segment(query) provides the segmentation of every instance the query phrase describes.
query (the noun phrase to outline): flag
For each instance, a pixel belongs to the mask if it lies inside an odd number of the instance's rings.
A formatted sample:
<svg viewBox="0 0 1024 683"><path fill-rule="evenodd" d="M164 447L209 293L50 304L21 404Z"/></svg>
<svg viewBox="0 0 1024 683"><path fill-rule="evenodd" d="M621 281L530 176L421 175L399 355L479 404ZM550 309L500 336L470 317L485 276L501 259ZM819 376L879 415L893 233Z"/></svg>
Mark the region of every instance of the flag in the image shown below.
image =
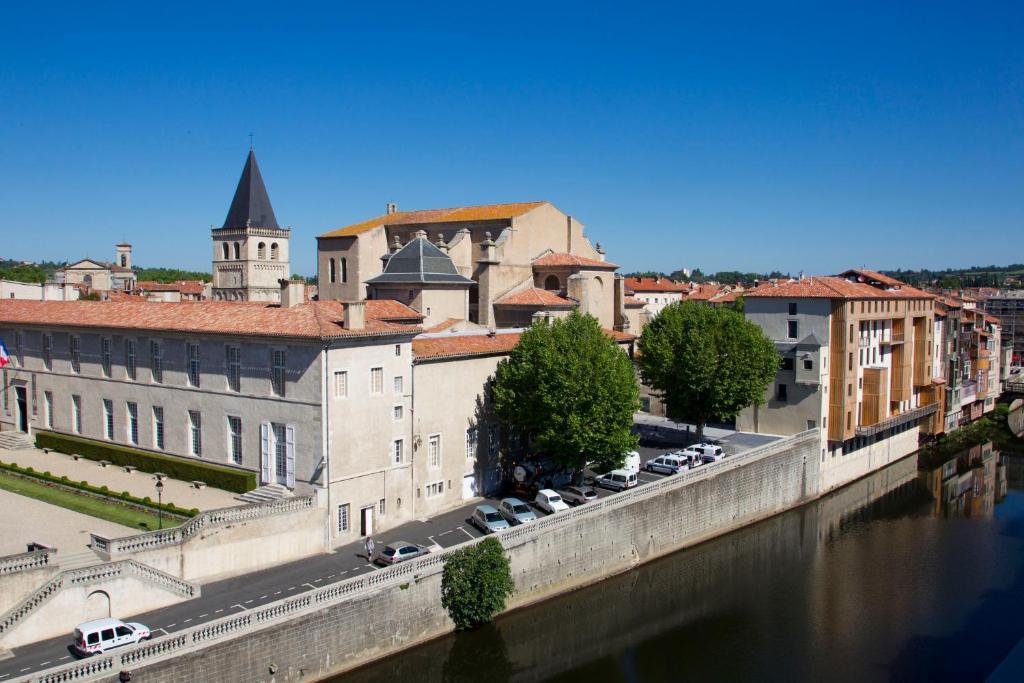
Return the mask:
<svg viewBox="0 0 1024 683"><path fill-rule="evenodd" d="M4 342L0 339L0 368L3 368L10 364L10 357Z"/></svg>

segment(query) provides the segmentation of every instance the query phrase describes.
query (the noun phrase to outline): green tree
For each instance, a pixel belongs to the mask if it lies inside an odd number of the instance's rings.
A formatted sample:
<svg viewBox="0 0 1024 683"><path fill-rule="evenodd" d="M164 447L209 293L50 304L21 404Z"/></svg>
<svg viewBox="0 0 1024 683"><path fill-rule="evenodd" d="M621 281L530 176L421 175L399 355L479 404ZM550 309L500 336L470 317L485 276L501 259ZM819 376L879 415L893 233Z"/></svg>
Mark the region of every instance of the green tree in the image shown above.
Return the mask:
<svg viewBox="0 0 1024 683"><path fill-rule="evenodd" d="M499 541L491 536L477 544L459 550L450 555L445 564L442 575L441 596L442 604L459 630L473 628L488 622L505 608L506 599L514 593L514 584L511 574L510 563Z"/></svg>
<svg viewBox="0 0 1024 683"><path fill-rule="evenodd" d="M568 318L534 325L524 333L508 359L498 365L493 392L495 413L518 430L539 452L547 454L567 468L578 470L592 462L597 469L620 467L625 454L636 446L637 438L631 433L633 414L639 407L638 387L632 362L615 341L606 335L595 318L574 312Z"/></svg>
<svg viewBox="0 0 1024 683"><path fill-rule="evenodd" d="M758 326L746 320L742 314L728 308L707 306L694 302L681 302L666 307L644 328L639 344L641 376L647 385L662 395L668 418L691 421L696 425L698 439L702 438L704 426L709 420L729 420L745 407L762 403L765 389L773 379L780 364L780 358L772 341L765 336Z"/></svg>

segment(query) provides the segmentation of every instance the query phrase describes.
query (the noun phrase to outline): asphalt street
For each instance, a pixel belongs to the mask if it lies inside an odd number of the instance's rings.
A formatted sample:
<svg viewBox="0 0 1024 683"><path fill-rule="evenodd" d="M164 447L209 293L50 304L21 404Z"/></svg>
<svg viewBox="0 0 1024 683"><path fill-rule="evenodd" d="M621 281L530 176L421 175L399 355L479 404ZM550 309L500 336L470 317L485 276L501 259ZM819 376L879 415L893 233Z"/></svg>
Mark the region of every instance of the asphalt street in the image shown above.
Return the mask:
<svg viewBox="0 0 1024 683"><path fill-rule="evenodd" d="M338 548L331 552L241 576L203 584L201 597L168 607L136 615L114 615L127 621L137 621L149 627L157 637L315 589L380 569L366 560L363 543L359 541ZM387 543L405 541L436 549L457 545L482 534L468 522L468 517L481 500L475 500L466 506L430 519L406 523L374 537L378 552ZM9 680L32 672L66 663L74 658L70 634L14 649L12 658L0 661L0 681ZM726 438L721 441L727 453L734 453L760 444L732 443ZM640 447L642 462L673 449ZM663 476L642 471L639 475L640 486L655 481ZM610 491L598 488L599 498L615 494ZM500 499L484 499L495 506ZM538 515L545 514L534 508Z"/></svg>

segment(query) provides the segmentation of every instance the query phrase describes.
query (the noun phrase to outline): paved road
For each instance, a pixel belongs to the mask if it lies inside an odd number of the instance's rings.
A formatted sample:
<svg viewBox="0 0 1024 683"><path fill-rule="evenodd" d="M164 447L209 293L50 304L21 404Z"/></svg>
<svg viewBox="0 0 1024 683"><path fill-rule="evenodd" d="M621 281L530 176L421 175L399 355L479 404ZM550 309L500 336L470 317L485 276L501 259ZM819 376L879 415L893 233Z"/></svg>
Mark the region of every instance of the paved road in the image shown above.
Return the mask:
<svg viewBox="0 0 1024 683"><path fill-rule="evenodd" d="M203 585L200 598L150 612L131 616L129 620L147 624L156 635L170 633L318 588L379 569L367 562L361 541L338 548L332 552L241 576ZM479 500L466 506L425 521L410 522L374 537L379 550L387 542L408 541L427 546L451 547L482 534L466 520ZM13 651L14 657L0 661L0 682L39 670L69 662L73 657L69 648L70 634L18 648ZM640 447L641 460L645 461L665 452L665 448ZM642 471L639 476L641 486L659 479L663 476ZM738 452L747 448L725 445L727 453ZM616 494L599 488L598 495L602 497ZM488 499L489 503L496 504L498 500Z"/></svg>

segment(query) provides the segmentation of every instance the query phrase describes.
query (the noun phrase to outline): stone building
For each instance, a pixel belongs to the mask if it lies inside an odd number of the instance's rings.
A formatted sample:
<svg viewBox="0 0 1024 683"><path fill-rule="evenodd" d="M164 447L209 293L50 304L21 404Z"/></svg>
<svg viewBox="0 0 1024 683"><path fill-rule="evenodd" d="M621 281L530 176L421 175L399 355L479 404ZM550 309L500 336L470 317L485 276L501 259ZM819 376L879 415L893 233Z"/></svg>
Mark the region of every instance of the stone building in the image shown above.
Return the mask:
<svg viewBox="0 0 1024 683"><path fill-rule="evenodd" d="M87 257L58 270L56 274L56 281L67 285L81 286L95 292L116 291L124 292L133 290L136 280L136 276L132 267L132 244L122 243L115 246L115 262L108 262Z"/></svg>
<svg viewBox="0 0 1024 683"><path fill-rule="evenodd" d="M321 299L357 300L370 296L390 278L385 266L391 256L416 239L426 240L445 254L454 267L455 273L473 282L466 290L468 321L486 327L507 327L527 323L535 314L558 315L573 309L596 316L605 328L622 330L629 327L622 276L616 275L617 266L605 261L603 250L585 238L582 224L547 202L534 202L400 212L392 203L381 216L318 236L318 278ZM443 295L445 310L453 310L456 294ZM410 305L426 306L425 299ZM438 318L431 305L431 318Z"/></svg>
<svg viewBox="0 0 1024 683"><path fill-rule="evenodd" d="M223 227L211 230L213 246L213 280L212 295L215 300L277 302L280 294L279 281L290 277L289 255L291 230L278 225L254 152L250 149Z"/></svg>

